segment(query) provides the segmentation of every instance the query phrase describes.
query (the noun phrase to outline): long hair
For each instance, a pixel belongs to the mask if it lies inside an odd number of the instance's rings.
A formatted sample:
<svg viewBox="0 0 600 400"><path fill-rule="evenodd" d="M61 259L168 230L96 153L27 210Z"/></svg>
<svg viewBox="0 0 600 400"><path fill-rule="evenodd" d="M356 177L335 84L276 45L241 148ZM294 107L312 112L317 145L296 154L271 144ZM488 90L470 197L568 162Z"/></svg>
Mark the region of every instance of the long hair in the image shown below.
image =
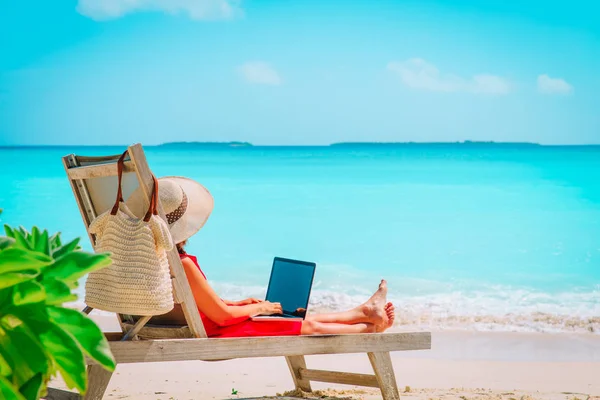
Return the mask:
<svg viewBox="0 0 600 400"><path fill-rule="evenodd" d="M184 241L176 244L177 249L180 255L181 254L186 254L184 247L187 243L187 240Z"/></svg>

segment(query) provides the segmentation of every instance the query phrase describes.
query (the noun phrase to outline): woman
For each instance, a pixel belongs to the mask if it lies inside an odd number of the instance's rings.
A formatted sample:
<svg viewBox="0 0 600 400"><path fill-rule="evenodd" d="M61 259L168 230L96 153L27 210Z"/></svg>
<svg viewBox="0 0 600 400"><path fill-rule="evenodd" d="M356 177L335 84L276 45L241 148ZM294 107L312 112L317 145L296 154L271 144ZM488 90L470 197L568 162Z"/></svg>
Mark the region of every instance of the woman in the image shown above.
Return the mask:
<svg viewBox="0 0 600 400"><path fill-rule="evenodd" d="M251 318L258 315L270 315L283 312L280 304L251 298L240 301L229 301L220 299L208 282L197 261L196 257L186 253L184 247L188 239L200 230L205 223L213 209L213 199L209 192L200 184L190 179L182 177L165 177L159 179L159 196L162 207L165 213L171 234L179 252L182 263L208 336L218 337L273 336L325 334L364 333L382 332L392 326L395 316L394 306L386 301L387 285L383 279L377 290L368 301L357 307L345 312L309 315L304 320L276 321L252 321ZM136 215L141 215L147 207L143 202L139 192L134 194L127 200L127 204Z"/></svg>

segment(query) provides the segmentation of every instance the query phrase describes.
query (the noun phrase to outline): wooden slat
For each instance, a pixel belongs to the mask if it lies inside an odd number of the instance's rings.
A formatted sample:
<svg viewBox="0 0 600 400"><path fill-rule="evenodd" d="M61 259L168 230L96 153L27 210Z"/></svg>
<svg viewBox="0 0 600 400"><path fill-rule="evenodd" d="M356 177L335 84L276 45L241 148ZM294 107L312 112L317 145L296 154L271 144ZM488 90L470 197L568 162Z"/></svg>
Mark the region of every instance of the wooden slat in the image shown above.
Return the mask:
<svg viewBox="0 0 600 400"><path fill-rule="evenodd" d="M95 246L95 237L89 232L88 227L91 222L95 217L95 212L92 206L84 181L69 179L69 182L76 200L79 209L92 246ZM70 169L76 167L78 164L75 155L72 154L67 156L63 157L63 163L65 170L68 176Z"/></svg>
<svg viewBox="0 0 600 400"><path fill-rule="evenodd" d="M109 162L115 162L115 164L120 157L121 155L120 153L118 154L106 156L77 156L77 159L81 166L86 166L89 164L99 164Z"/></svg>
<svg viewBox="0 0 600 400"><path fill-rule="evenodd" d="M348 385L353 385L365 387L372 387L379 388L379 384L375 375L342 372L306 369L300 369L300 373L303 379L322 382L343 384Z"/></svg>
<svg viewBox="0 0 600 400"><path fill-rule="evenodd" d="M48 392L46 396L41 399L43 400L80 400L82 397L78 393L47 387Z"/></svg>
<svg viewBox="0 0 600 400"><path fill-rule="evenodd" d="M400 397L397 385L393 366L389 352L384 350L376 349L372 349L371 352L368 352L368 356L374 370L378 384L382 394L383 400L400 400ZM374 353L373 350L377 350Z"/></svg>
<svg viewBox="0 0 600 400"><path fill-rule="evenodd" d="M299 389L305 392L311 392L312 390L310 385L310 381L301 375L301 370L306 370L306 364L304 356L287 356L286 360L292 376L296 389Z"/></svg>
<svg viewBox="0 0 600 400"><path fill-rule="evenodd" d="M178 339L193 338L191 332L187 326L159 326L146 324L137 334L141 339L147 340L152 339ZM133 324L124 323L123 326L127 330L133 327Z"/></svg>
<svg viewBox="0 0 600 400"><path fill-rule="evenodd" d="M123 332L103 332L104 335L109 342L112 341L120 341L124 335Z"/></svg>
<svg viewBox="0 0 600 400"><path fill-rule="evenodd" d="M299 336L275 337L262 337L219 339L185 339L124 342L110 342L111 348L118 363L151 362L187 360L215 360L220 359L327 354L359 353L431 349L431 335L427 332L412 333L367 334L351 335Z"/></svg>
<svg viewBox="0 0 600 400"><path fill-rule="evenodd" d="M173 300L175 304L181 304L183 301L178 294L177 284L177 280L173 277L171 277L171 283L173 290Z"/></svg>
<svg viewBox="0 0 600 400"><path fill-rule="evenodd" d="M88 388L87 392L83 398L85 400L101 400L103 397L112 376L113 372L108 371L99 365L90 365L87 367L88 377Z"/></svg>
<svg viewBox="0 0 600 400"><path fill-rule="evenodd" d="M138 333L147 323L151 318L151 316L145 316L141 318L128 330L127 330L125 334L121 340L124 341L133 339Z"/></svg>
<svg viewBox="0 0 600 400"><path fill-rule="evenodd" d="M175 297L181 302L181 306L190 330L194 337L203 338L207 337L199 312L177 250L174 245L172 250L168 251L167 255L172 274L174 278L174 290L176 293ZM135 169L137 174L140 187L144 193L144 197L149 200L153 185L152 173L148 167L144 152L140 143L129 147L129 152L131 159L135 165ZM166 221L165 215L159 200L158 209L161 218Z"/></svg>
<svg viewBox="0 0 600 400"><path fill-rule="evenodd" d="M117 167L116 162L109 163L96 165L82 166L74 168L70 168L68 171L69 178L74 180L81 179L91 179L96 178L113 176L117 176ZM124 166L124 173L130 173L135 171L135 167L131 161L125 161Z"/></svg>

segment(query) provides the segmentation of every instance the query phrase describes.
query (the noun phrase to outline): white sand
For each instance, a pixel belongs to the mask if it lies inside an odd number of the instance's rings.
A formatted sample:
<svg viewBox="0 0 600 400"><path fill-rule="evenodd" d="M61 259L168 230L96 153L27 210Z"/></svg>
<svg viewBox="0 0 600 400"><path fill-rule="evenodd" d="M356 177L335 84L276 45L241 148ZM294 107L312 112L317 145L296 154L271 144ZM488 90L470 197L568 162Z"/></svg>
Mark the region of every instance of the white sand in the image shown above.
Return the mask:
<svg viewBox="0 0 600 400"><path fill-rule="evenodd" d="M600 400L600 336L588 334L541 334L462 332L432 332L432 350L426 351L392 353L398 384L403 392L408 386L411 390L403 394L404 398L458 400L487 399L510 400L546 399L551 400ZM213 362L194 361L119 365L105 395L105 399L201 399L256 398L275 395L292 389L293 385L284 357L263 359L247 359ZM350 372L373 373L365 353L352 355L308 356L307 363L309 368L338 370ZM376 399L382 398L375 389L364 390L342 385L313 383L313 389L334 388L317 396L334 395L330 398ZM114 330L117 326L115 321L103 315L96 318L106 330ZM232 389L238 390L237 395L232 395Z"/></svg>

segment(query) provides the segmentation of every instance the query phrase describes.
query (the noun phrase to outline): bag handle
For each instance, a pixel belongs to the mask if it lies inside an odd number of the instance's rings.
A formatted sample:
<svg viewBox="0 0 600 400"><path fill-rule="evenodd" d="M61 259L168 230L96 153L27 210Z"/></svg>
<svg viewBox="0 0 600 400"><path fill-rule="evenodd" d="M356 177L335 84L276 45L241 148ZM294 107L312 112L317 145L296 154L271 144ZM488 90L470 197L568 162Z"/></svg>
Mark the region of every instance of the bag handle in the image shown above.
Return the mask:
<svg viewBox="0 0 600 400"><path fill-rule="evenodd" d="M119 207L119 203L124 201L122 195L122 177L123 173L125 156L128 154L128 150L125 150L119 158L117 162L118 182L118 186L116 199L110 214L112 215L116 215ZM157 207L158 201L158 181L156 177L152 173L153 183L153 188L149 207L146 213L144 218L144 222L148 222L152 215L158 215Z"/></svg>
<svg viewBox="0 0 600 400"><path fill-rule="evenodd" d="M154 174L152 174L153 182L154 184L149 207L147 212L144 218L144 222L148 222L150 219L152 214L153 215L158 215L158 209L157 211L158 201L158 188L159 186L158 181Z"/></svg>
<svg viewBox="0 0 600 400"><path fill-rule="evenodd" d="M124 165L124 161L125 157L128 153L128 150L125 150L119 158L117 162L118 182L118 187L117 192L116 199L110 214L112 215L116 215L120 202L123 202L122 193L122 177Z"/></svg>

